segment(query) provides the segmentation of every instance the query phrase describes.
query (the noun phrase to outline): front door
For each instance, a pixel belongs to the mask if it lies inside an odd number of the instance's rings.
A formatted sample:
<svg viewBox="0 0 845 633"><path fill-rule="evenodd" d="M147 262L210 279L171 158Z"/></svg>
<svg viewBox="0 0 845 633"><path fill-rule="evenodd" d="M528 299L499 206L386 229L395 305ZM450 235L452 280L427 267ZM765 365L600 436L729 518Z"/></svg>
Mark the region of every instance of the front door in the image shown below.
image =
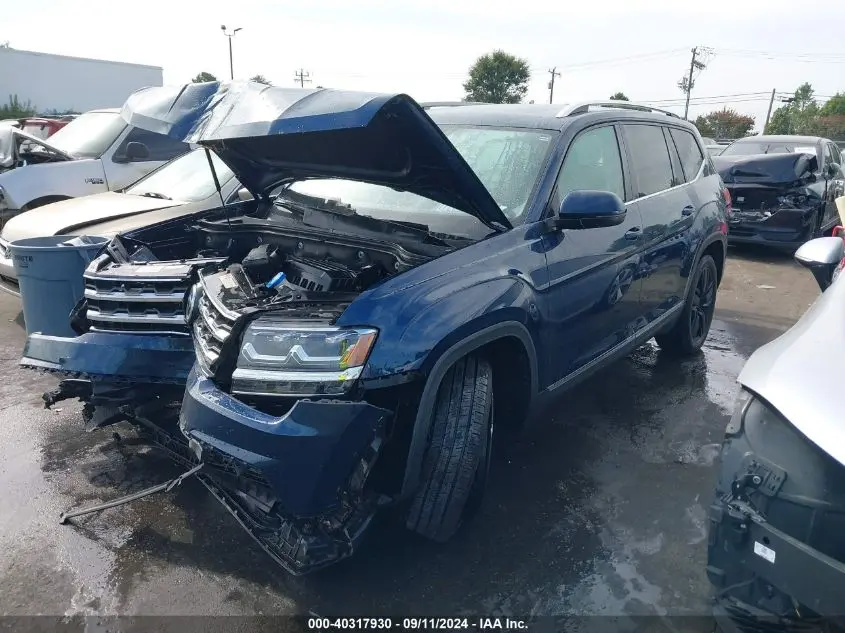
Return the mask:
<svg viewBox="0 0 845 633"><path fill-rule="evenodd" d="M625 221L618 226L575 230L569 229L544 235L544 241L549 277L547 295L543 353L547 360L548 374L557 383L602 355L633 334L640 311L639 304L640 282L637 274L642 226L638 209L629 205ZM610 124L589 128L575 137L567 150L547 212L556 214L565 195L576 190L601 190L616 193L622 200L626 200L625 175L616 128Z"/></svg>

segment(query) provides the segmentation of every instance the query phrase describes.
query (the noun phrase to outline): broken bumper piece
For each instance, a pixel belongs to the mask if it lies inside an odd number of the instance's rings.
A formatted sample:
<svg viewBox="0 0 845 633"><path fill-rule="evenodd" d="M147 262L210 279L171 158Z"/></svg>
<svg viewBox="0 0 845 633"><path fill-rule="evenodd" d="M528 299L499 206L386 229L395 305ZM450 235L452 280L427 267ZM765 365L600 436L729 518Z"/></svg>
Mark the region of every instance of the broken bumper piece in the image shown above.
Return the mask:
<svg viewBox="0 0 845 633"><path fill-rule="evenodd" d="M57 337L34 333L27 338L20 365L24 367L56 372L71 376L79 376L116 382L120 381L183 384L187 378L195 357L193 346L189 337L169 337L113 333L89 332L77 337Z"/></svg>
<svg viewBox="0 0 845 633"><path fill-rule="evenodd" d="M741 211L735 209L730 218L728 230L728 237L729 243L740 244L764 244L788 250L797 248L813 236L813 209L777 209L771 212L755 211Z"/></svg>
<svg viewBox="0 0 845 633"><path fill-rule="evenodd" d="M377 506L377 496L365 488L367 478L379 453L385 424L392 412L362 402L297 400L283 416L270 415L248 406L217 388L211 380L192 372L189 378L180 416L180 428L197 456L207 467L201 481L273 559L293 575L303 574L341 560L354 552Z"/></svg>

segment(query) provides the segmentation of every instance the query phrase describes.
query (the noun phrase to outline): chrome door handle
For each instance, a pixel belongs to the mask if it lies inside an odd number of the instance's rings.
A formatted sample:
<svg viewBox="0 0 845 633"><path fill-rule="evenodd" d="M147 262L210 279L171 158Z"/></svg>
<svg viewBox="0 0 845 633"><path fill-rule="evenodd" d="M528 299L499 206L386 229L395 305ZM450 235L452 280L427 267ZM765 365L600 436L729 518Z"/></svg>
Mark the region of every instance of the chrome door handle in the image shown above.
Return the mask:
<svg viewBox="0 0 845 633"><path fill-rule="evenodd" d="M624 238L627 240L637 240L641 233L640 227L633 227L624 233Z"/></svg>
<svg viewBox="0 0 845 633"><path fill-rule="evenodd" d="M686 205L682 210L682 215L687 216L691 215L695 210L695 207L692 205Z"/></svg>

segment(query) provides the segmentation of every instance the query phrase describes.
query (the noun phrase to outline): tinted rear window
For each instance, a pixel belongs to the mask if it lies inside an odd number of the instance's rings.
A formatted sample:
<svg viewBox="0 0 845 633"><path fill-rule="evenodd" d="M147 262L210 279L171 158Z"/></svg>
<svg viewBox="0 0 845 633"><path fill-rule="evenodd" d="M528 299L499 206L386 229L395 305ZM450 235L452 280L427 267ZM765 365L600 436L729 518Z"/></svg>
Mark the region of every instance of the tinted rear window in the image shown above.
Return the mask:
<svg viewBox="0 0 845 633"><path fill-rule="evenodd" d="M629 124L624 126L627 148L634 171L635 197L643 197L672 187L672 181L673 177L669 153L661 127L650 125L635 125Z"/></svg>
<svg viewBox="0 0 845 633"><path fill-rule="evenodd" d="M694 179L697 175L701 167L704 158L698 143L692 134L684 130L670 128L670 133L678 152L680 158L686 181L688 182Z"/></svg>

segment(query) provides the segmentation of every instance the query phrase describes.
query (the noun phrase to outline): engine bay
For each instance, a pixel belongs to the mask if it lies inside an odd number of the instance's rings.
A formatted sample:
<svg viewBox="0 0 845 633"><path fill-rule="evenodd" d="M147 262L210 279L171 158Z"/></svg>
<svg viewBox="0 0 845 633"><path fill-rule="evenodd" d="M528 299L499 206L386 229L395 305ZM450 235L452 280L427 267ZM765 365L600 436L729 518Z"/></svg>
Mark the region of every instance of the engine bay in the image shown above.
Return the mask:
<svg viewBox="0 0 845 633"><path fill-rule="evenodd" d="M320 304L348 305L359 293L389 276L389 272L381 264L362 261L361 266L351 266L329 259L319 260L312 258L284 254L275 246L264 244L253 248L239 261L228 260L217 265L217 271L207 268L202 271L203 282L219 299L228 310L240 313L249 309L272 309L275 305L294 304L298 306Z"/></svg>

